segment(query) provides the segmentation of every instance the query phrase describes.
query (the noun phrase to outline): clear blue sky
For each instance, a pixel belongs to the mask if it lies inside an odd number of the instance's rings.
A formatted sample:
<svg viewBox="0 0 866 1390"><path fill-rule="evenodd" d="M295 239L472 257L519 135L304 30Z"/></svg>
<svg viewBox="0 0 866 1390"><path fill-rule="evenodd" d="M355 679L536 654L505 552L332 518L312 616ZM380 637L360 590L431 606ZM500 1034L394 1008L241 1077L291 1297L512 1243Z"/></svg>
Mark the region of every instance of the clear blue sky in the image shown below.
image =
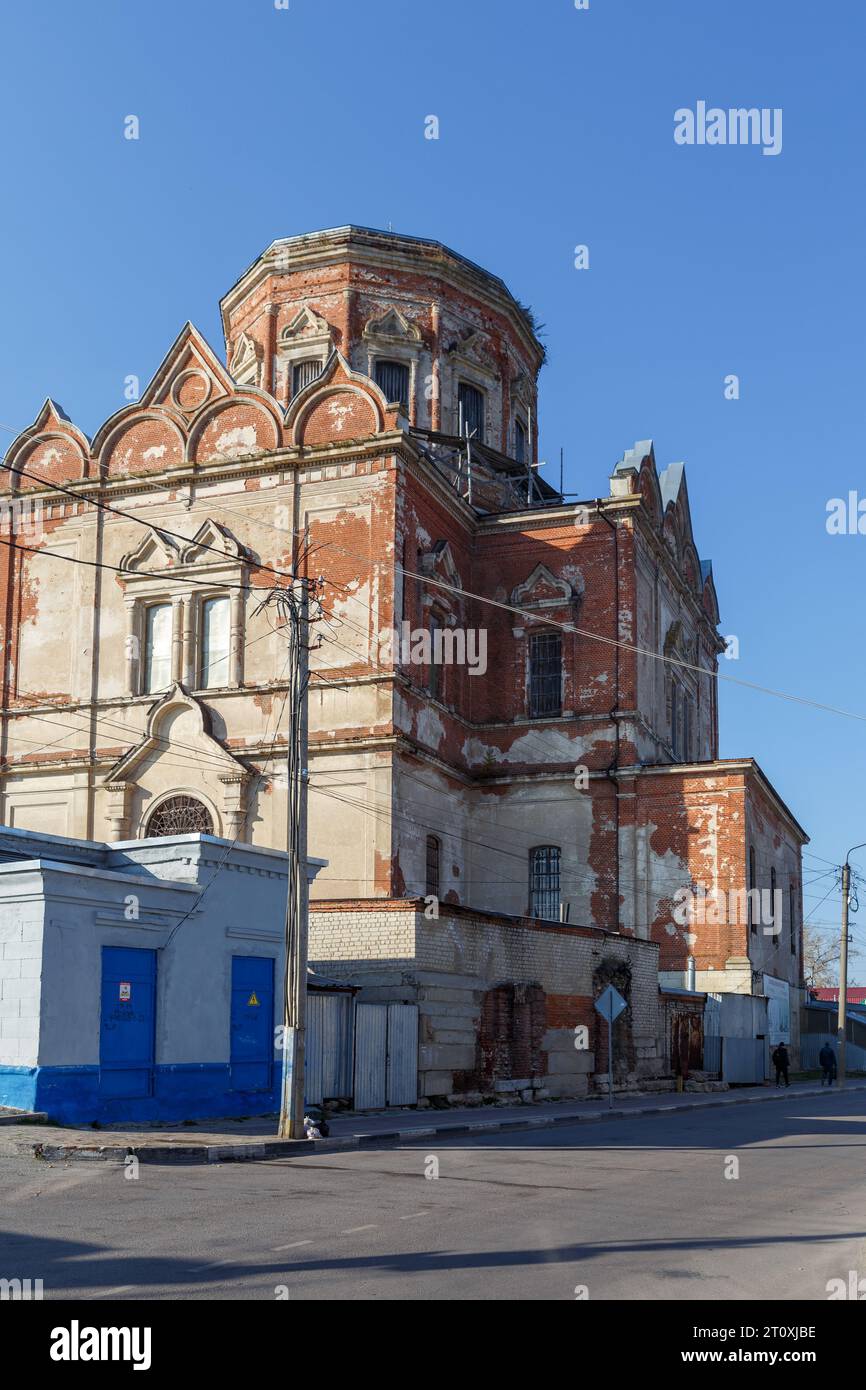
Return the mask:
<svg viewBox="0 0 866 1390"><path fill-rule="evenodd" d="M551 360L541 376L541 450L557 482L560 445L567 451L566 488L597 496L622 449L651 436L660 465L685 460L698 550L713 561L725 633L739 637L740 661L722 661L724 673L866 715L863 609L866 536L827 536L826 501L866 486L863 460L864 280L863 7L803 0L593 0L583 13L569 0L292 0L286 12L267 0L43 0L39 5L5 4L0 26L3 181L0 421L21 429L50 393L89 434L121 403L125 375L149 377L187 317L221 348L217 299L273 238L351 221L439 239L501 275L542 320ZM724 685L721 703L722 755L754 754L812 836L811 853L836 861L866 833L862 772L866 724ZM783 108L783 152L770 158L754 147L680 147L672 140L676 108L714 105ZM818 903L830 878L805 889L816 921L836 920L838 895ZM590 246L590 271L572 268L576 243ZM725 401L723 378L738 373L742 398ZM140 140L123 139L124 116L140 117ZM440 140L423 139L425 116L441 120Z"/></svg>

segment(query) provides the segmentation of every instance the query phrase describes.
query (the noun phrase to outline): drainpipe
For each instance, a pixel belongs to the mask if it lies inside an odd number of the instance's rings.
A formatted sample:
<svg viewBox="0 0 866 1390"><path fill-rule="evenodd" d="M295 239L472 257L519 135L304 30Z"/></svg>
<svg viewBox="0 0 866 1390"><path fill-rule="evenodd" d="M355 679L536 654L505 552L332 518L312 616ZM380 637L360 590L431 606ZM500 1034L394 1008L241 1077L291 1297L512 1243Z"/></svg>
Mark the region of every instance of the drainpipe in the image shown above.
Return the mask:
<svg viewBox="0 0 866 1390"><path fill-rule="evenodd" d="M696 962L693 956L687 957L687 988L691 991L695 991L696 987Z"/></svg>
<svg viewBox="0 0 866 1390"><path fill-rule="evenodd" d="M615 775L619 768L620 756L620 732L618 715L620 691L620 664L619 629L620 597L619 566L618 527L604 514L602 499L596 498L595 504L598 514L613 532L614 550L614 582L615 604L614 633L615 675L614 702L609 713L609 718L615 728L615 745L614 758L606 770L606 774L614 786L615 798L615 827L616 843L615 866L616 871L615 888L616 916L616 930L620 928L620 811L618 799L618 781Z"/></svg>

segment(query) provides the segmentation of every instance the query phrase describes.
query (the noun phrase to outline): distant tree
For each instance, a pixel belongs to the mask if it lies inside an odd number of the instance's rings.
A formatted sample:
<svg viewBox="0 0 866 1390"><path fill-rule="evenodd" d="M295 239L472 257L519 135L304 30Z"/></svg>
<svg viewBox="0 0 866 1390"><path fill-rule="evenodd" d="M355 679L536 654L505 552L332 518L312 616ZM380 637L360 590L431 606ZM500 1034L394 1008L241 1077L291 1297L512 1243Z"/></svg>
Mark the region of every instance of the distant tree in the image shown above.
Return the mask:
<svg viewBox="0 0 866 1390"><path fill-rule="evenodd" d="M810 988L818 988L839 987L840 935L805 925L803 931L803 967L805 984ZM849 941L848 956L849 962L861 954Z"/></svg>

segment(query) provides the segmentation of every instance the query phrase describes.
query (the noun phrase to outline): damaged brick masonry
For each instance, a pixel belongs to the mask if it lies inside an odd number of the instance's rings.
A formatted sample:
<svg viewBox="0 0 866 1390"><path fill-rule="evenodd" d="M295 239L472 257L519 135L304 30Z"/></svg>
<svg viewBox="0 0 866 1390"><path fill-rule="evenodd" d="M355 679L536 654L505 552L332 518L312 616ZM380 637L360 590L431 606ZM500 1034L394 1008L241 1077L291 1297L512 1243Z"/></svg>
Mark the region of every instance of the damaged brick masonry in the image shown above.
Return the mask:
<svg viewBox="0 0 866 1390"><path fill-rule="evenodd" d="M51 399L6 454L6 501L38 500L40 528L0 554L4 648L0 822L45 833L121 842L183 826L270 847L285 844L286 789L280 782L284 639L255 610L273 569L291 569L305 537L311 570L326 577L327 634L310 661L310 851L329 862L315 883L310 955L331 972L351 973L373 997L422 1000L422 1068L427 1094L488 1088L504 1078L564 1094L580 1090L594 1062L577 1057L570 1035L590 1017L601 961L620 961L631 995L622 1054L629 1073L661 1067L656 983L682 988L692 959L697 990L754 994L767 974L789 987L793 1020L802 962L801 849L807 837L752 758L718 759L717 663L723 648L712 568L696 551L683 464L658 469L650 440L626 449L603 496L568 503L537 474L537 379L545 356L531 317L498 278L436 242L349 226L274 242L222 299L225 363L187 323L139 400L113 414L90 441ZM773 886L784 905L780 932L767 936L748 922L677 922L673 909L677 891L735 894ZM484 634L485 665L431 659L439 633ZM393 634L430 633L418 661ZM0 538L12 536L20 508L0 509ZM424 897L440 901L439 919L423 917ZM93 507L94 498L130 516Z"/></svg>

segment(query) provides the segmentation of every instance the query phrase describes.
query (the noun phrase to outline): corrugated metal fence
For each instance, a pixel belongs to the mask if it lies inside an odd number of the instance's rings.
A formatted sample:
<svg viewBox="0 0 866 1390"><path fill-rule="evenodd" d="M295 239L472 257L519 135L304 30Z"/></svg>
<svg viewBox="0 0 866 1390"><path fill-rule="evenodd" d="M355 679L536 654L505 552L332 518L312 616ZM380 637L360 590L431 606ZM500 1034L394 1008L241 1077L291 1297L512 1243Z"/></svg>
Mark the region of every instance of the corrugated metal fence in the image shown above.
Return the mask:
<svg viewBox="0 0 866 1390"><path fill-rule="evenodd" d="M374 1109L389 1106L414 1104L417 1098L418 1036L418 1010L415 1004L356 1004L355 1030L354 1104L356 1109Z"/></svg>
<svg viewBox="0 0 866 1390"><path fill-rule="evenodd" d="M825 1043L830 1043L839 1064L839 1049L836 1036L801 1034L800 1045L801 1065L804 1070L820 1070L819 1054ZM866 1048L848 1041L846 1045L846 1071L866 1070Z"/></svg>
<svg viewBox="0 0 866 1390"><path fill-rule="evenodd" d="M354 1031L354 999L350 993L327 993L310 991L307 997L307 1024L305 1058L305 1099L310 1104L319 1104L326 1098L349 1098L352 1094L352 1066Z"/></svg>

